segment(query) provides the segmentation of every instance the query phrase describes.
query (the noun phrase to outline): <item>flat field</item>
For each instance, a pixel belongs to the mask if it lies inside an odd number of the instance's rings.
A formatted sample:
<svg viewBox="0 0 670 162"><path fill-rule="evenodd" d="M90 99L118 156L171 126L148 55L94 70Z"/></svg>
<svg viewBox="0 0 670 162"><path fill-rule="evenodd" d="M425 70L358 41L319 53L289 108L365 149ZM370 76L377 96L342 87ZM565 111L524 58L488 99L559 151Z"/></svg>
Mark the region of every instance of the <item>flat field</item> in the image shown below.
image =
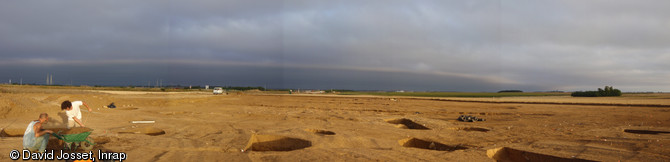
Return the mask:
<svg viewBox="0 0 670 162"><path fill-rule="evenodd" d="M356 91L352 92L343 92L339 95L364 95L387 96L401 96L424 97L463 97L474 98L495 97L510 97L533 96L569 96L571 93L537 92L526 93L522 92L509 92L505 93L485 92L365 92Z"/></svg>
<svg viewBox="0 0 670 162"><path fill-rule="evenodd" d="M555 159L579 159L605 161L670 161L670 94L627 94L621 97L589 98L576 98L565 96L486 97L472 98L468 97L430 96L425 97L354 95L299 95L251 93L232 93L228 95L213 95L209 92L149 92L105 91L61 88L55 89L27 86L0 86L0 126L2 130L0 142L0 161L9 161L9 151L22 148L22 134L29 121L37 119L40 112L50 113L49 129L62 128L64 124L59 104L65 100L83 100L94 110L90 112L82 108L83 120L86 126L93 129L91 136L96 141L95 150L128 153L128 161L377 161L494 161L493 157L501 159L529 158L544 161ZM487 119L479 122L463 122L456 120L461 114ZM49 149L59 149L56 138L51 139ZM151 124L133 124L132 121L156 121ZM102 107L113 102L119 107L112 109Z"/></svg>

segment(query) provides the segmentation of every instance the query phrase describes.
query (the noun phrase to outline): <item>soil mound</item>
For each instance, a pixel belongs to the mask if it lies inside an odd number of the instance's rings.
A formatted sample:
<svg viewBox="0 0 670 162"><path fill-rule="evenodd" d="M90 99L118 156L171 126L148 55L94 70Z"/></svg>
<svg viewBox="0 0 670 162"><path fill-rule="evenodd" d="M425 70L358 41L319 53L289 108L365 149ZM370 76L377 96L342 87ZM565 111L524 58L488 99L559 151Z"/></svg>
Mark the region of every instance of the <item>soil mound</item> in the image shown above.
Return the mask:
<svg viewBox="0 0 670 162"><path fill-rule="evenodd" d="M51 129L53 132L63 134L79 134L81 133L93 131L93 129L85 127L76 127L68 129L66 128L55 128Z"/></svg>
<svg viewBox="0 0 670 162"><path fill-rule="evenodd" d="M10 128L8 129L2 129L0 132L0 137L23 137L24 132L25 134L25 129L14 129Z"/></svg>

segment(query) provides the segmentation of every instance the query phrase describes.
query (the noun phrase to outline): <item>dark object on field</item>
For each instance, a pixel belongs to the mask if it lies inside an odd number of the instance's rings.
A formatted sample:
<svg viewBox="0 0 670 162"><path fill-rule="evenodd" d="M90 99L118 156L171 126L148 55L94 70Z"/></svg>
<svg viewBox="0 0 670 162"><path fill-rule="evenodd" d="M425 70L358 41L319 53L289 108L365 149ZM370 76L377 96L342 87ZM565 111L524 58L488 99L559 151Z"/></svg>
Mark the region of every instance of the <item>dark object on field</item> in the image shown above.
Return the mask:
<svg viewBox="0 0 670 162"><path fill-rule="evenodd" d="M113 102L111 104L106 107L110 108L116 108L116 107Z"/></svg>
<svg viewBox="0 0 670 162"><path fill-rule="evenodd" d="M458 119L459 121L468 122L483 121L485 121L485 119L479 118L473 116L465 115L460 115Z"/></svg>

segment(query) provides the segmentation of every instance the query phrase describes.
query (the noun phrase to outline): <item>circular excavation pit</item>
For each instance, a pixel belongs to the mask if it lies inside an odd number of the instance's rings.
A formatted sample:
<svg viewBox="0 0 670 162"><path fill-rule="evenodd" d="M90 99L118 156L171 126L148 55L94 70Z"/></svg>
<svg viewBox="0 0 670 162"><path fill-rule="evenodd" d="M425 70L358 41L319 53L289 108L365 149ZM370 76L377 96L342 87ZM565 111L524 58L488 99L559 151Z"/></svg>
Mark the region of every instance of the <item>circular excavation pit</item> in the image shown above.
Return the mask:
<svg viewBox="0 0 670 162"><path fill-rule="evenodd" d="M263 135L253 134L250 139L247 145L243 151L291 151L306 148L312 146L311 142L303 139L287 137L283 136L271 135Z"/></svg>
<svg viewBox="0 0 670 162"><path fill-rule="evenodd" d="M385 121L388 123L392 124L396 124L396 127L406 129L415 129L424 130L428 130L431 128L426 127L411 120L404 118L399 118L397 119L386 119Z"/></svg>
<svg viewBox="0 0 670 162"><path fill-rule="evenodd" d="M399 140L398 142L401 146L406 147L410 147L424 149L442 151L452 151L459 150L468 149L467 147L461 146L460 145L452 146L447 145L437 142L425 140L415 138L411 137L413 138L408 138Z"/></svg>

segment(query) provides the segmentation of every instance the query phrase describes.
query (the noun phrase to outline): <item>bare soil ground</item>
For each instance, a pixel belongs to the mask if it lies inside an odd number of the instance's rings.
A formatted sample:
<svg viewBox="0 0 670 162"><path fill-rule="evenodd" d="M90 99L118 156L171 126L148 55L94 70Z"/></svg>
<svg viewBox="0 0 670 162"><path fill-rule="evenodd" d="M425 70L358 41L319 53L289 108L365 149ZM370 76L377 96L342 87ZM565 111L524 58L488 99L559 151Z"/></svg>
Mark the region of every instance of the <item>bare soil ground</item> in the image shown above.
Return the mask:
<svg viewBox="0 0 670 162"><path fill-rule="evenodd" d="M477 161L512 160L521 156L543 160L575 158L579 159L603 161L670 161L670 107L656 106L588 105L588 103L614 103L670 105L670 94L649 96L639 95L610 98L530 97L498 98L444 98L440 100L429 98L355 96L275 95L247 94L213 95L209 93L134 93L59 89L55 90L13 86L0 87L0 126L2 130L0 142L0 161L8 161L10 150L22 148L22 132L30 121L36 120L40 112L49 113L51 118L47 128L55 129L64 127L60 103L65 100L83 100L94 109L91 113L82 108L85 125L94 130L91 135L97 143L94 148L110 152L126 152L130 161L354 161ZM459 115L470 115L486 119L481 122L461 122L456 120ZM152 124L132 124L131 121L156 121ZM102 108L112 102L118 105L116 109ZM514 103L497 103L488 101L514 101ZM486 102L464 102L459 100L473 100ZM532 102L548 102L527 104L515 101ZM561 104L561 102L587 104ZM58 144L49 148L57 149Z"/></svg>

